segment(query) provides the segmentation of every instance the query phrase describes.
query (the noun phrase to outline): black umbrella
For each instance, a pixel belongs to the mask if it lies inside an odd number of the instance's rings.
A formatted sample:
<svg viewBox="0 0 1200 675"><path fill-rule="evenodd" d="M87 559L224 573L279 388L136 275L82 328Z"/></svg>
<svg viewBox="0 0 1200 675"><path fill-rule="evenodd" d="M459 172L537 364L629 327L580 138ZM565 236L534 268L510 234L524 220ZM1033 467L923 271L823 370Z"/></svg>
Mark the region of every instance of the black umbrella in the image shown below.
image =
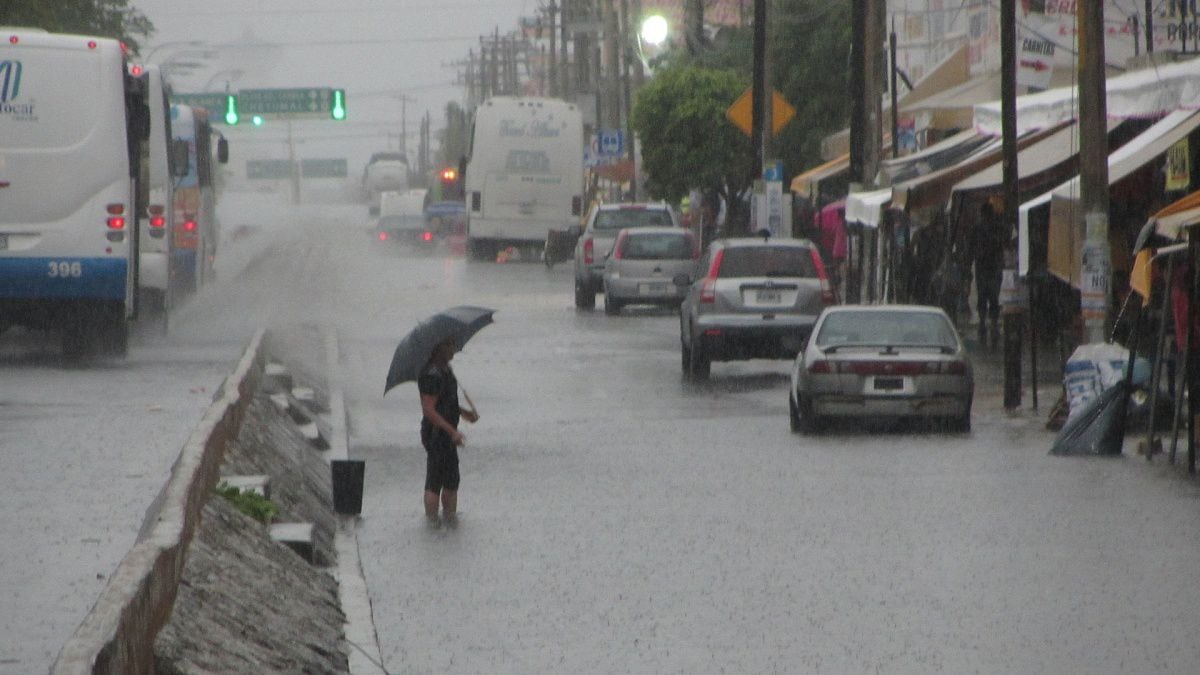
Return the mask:
<svg viewBox="0 0 1200 675"><path fill-rule="evenodd" d="M458 306L440 312L421 322L401 340L395 351L387 376L384 393L399 384L409 381L415 381L429 360L436 346L450 338L454 338L460 350L470 338L482 328L492 323L495 310L470 306Z"/></svg>

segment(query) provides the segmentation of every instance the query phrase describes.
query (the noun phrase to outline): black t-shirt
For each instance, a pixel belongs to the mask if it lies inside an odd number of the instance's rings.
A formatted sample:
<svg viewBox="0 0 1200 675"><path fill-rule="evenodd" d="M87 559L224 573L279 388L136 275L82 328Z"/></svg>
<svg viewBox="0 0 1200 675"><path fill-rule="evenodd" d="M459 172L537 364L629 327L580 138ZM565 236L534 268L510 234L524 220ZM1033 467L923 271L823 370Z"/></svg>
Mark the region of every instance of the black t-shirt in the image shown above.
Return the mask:
<svg viewBox="0 0 1200 675"><path fill-rule="evenodd" d="M421 395L432 395L438 397L434 408L443 418L453 426L457 427L460 420L460 408L457 393L457 381L453 372L449 366L443 368L431 363L423 369L418 378L418 389ZM431 430L436 429L423 414L422 421L422 436L426 437Z"/></svg>

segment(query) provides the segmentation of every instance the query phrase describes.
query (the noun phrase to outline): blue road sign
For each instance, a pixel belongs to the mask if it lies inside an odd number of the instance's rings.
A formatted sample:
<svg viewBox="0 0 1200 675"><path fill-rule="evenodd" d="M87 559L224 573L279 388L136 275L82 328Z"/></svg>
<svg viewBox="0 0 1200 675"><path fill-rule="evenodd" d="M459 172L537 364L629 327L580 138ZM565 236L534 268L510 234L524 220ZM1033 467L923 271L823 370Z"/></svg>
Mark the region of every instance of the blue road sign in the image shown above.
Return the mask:
<svg viewBox="0 0 1200 675"><path fill-rule="evenodd" d="M601 129L597 133L598 156L603 157L620 157L623 153L623 133L618 130Z"/></svg>

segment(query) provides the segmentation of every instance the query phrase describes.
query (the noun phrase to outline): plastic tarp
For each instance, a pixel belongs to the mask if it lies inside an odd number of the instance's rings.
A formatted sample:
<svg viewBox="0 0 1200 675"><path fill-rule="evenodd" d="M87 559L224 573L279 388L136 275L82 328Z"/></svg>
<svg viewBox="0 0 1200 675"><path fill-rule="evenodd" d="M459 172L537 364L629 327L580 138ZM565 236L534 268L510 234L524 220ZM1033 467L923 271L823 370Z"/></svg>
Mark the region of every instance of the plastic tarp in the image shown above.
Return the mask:
<svg viewBox="0 0 1200 675"><path fill-rule="evenodd" d="M1048 261L1050 273L1075 286L1079 281L1079 266L1083 241L1083 215L1079 207L1080 179L1076 176L1052 191ZM1110 186L1124 179L1165 153L1170 147L1200 126L1200 110L1178 110L1168 114L1141 134L1111 153L1108 158L1108 180Z"/></svg>
<svg viewBox="0 0 1200 675"><path fill-rule="evenodd" d="M864 227L876 228L881 224L884 207L892 199L892 188L885 188L877 191L861 192L852 192L847 196L845 218L847 223L858 223Z"/></svg>
<svg viewBox="0 0 1200 675"><path fill-rule="evenodd" d="M1171 111L1200 109L1200 59L1192 60L1138 70L1106 78L1106 108L1109 119L1152 118ZM1017 97L1017 131L1022 134L1029 130L1044 128L1075 119L1078 114L1078 86L1051 89L1034 94ZM1001 102L995 101L974 106L974 128L982 134L1001 134Z"/></svg>

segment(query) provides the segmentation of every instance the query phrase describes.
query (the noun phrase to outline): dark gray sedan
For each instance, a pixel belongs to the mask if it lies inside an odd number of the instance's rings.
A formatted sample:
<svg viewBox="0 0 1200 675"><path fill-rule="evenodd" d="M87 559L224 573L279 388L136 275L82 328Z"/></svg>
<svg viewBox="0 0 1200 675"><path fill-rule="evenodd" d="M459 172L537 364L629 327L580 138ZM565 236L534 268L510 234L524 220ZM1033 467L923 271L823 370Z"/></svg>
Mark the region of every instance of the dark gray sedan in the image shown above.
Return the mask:
<svg viewBox="0 0 1200 675"><path fill-rule="evenodd" d="M830 418L917 418L942 421L953 431L970 431L974 383L972 366L958 333L944 311L936 307L908 305L845 305L824 309L804 350L797 356L792 371L789 404L792 431L818 432Z"/></svg>

